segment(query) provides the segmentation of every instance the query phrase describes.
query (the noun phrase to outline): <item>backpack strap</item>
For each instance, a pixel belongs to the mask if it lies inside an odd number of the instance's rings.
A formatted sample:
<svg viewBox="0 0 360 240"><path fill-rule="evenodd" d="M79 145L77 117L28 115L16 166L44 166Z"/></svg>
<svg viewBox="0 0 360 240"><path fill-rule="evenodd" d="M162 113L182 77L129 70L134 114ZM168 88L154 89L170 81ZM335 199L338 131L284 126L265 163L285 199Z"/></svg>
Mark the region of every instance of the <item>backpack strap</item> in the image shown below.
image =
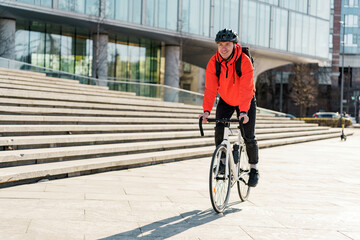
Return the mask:
<svg viewBox="0 0 360 240"><path fill-rule="evenodd" d="M236 72L240 79L241 75L242 77L241 65L242 61L243 53L248 56L252 64L253 65L254 65L254 61L252 57L251 56L250 51L248 47L242 47L242 51L239 58L236 60L235 65ZM217 77L219 78L221 71L221 63L217 61L215 61L216 73Z"/></svg>
<svg viewBox="0 0 360 240"><path fill-rule="evenodd" d="M242 75L241 69L241 65L242 57L243 53L241 53L239 58L236 60L235 65L236 72L239 77L239 79Z"/></svg>
<svg viewBox="0 0 360 240"><path fill-rule="evenodd" d="M219 78L221 71L221 63L216 60L215 62L216 72L216 76Z"/></svg>

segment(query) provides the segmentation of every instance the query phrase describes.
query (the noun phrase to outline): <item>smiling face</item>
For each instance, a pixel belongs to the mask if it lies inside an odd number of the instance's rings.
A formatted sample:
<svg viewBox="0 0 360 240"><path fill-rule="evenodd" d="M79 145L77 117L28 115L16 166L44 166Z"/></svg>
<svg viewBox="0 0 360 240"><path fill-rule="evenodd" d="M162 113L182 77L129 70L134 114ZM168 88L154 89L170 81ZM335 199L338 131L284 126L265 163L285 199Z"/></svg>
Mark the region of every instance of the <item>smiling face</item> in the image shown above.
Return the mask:
<svg viewBox="0 0 360 240"><path fill-rule="evenodd" d="M219 42L218 45L218 50L220 54L223 57L221 58L227 59L229 58L232 52L234 47L234 43L229 41L225 41L227 42Z"/></svg>

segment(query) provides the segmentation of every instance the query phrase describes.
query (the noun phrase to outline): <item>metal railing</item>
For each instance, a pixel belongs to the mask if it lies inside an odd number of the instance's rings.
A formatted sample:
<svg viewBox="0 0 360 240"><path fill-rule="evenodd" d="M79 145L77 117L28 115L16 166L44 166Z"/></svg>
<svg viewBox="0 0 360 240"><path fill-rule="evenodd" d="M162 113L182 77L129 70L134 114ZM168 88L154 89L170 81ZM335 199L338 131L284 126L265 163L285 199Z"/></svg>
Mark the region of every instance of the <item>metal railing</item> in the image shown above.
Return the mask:
<svg viewBox="0 0 360 240"><path fill-rule="evenodd" d="M121 79L121 80L113 78L105 79L98 79L86 76L73 74L66 72L38 66L18 61L8 59L0 57L0 67L9 69L22 70L44 73L48 76L59 78L75 80L82 84L106 86L111 90L129 92L133 92L138 96L157 98L167 102L174 102L187 104L201 106L203 101L203 94L198 93L182 89L159 84L138 82L140 80L132 79ZM259 107L256 108L259 114L269 114L277 116L285 116L285 113L283 113ZM216 104L218 101L215 102L215 106Z"/></svg>

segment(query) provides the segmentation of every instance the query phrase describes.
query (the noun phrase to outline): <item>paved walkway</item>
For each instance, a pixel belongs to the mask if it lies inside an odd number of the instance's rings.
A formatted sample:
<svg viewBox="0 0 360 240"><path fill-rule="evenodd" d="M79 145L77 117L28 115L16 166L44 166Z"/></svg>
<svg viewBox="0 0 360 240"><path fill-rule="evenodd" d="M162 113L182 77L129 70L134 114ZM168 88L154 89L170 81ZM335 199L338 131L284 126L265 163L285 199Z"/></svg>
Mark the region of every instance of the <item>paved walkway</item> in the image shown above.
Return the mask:
<svg viewBox="0 0 360 240"><path fill-rule="evenodd" d="M240 203L235 187L232 191L230 206L223 216L215 214L211 208L208 193L208 177L209 159L198 159L84 176L0 189L0 239L47 239L51 240L62 239L102 239L106 240L121 239L289 239L360 239L360 129L356 129L354 135L345 142L335 139L264 149L260 150L261 164L261 177L259 185L251 193L249 202Z"/></svg>

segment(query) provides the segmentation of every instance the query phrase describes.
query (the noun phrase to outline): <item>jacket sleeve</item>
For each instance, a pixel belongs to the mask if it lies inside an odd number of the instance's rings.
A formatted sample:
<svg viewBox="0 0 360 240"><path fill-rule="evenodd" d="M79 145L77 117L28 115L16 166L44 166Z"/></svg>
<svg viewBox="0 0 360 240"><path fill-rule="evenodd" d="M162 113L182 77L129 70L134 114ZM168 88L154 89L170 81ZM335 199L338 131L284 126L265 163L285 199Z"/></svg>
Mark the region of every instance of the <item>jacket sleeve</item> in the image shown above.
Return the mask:
<svg viewBox="0 0 360 240"><path fill-rule="evenodd" d="M247 113L250 107L251 101L254 96L255 92L254 77L254 70L250 60L244 53L243 56L241 69L242 71L242 76L240 79L240 99L239 110Z"/></svg>
<svg viewBox="0 0 360 240"><path fill-rule="evenodd" d="M215 56L213 56L208 63L207 68L206 66L205 86L203 104L203 108L204 112L208 111L210 114L213 107L217 93L217 92L219 85L218 77L216 75Z"/></svg>

